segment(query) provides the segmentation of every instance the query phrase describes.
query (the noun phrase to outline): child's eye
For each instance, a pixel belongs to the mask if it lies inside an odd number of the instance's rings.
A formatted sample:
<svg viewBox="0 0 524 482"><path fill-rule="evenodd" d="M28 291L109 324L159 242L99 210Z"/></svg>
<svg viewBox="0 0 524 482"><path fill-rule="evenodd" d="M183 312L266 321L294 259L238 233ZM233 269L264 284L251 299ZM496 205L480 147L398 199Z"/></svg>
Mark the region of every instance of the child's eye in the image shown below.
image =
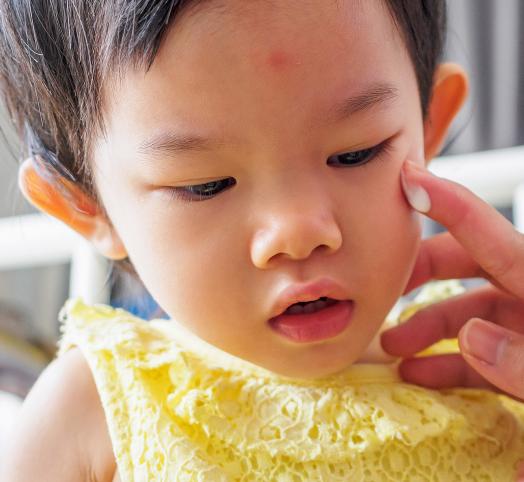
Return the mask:
<svg viewBox="0 0 524 482"><path fill-rule="evenodd" d="M175 187L167 188L173 198L181 199L187 201L201 201L215 196L225 190L236 184L236 180L233 178L226 178L221 180L211 181L206 183L187 186Z"/></svg>
<svg viewBox="0 0 524 482"><path fill-rule="evenodd" d="M172 199L178 199L184 201L202 201L213 197L235 185L237 181L233 178L226 178L224 179L211 181L206 183L186 186L166 188ZM383 143L367 149L339 154L331 156L327 159L327 164L337 167L356 167L365 164L374 158L378 156L388 149L387 141Z"/></svg>
<svg viewBox="0 0 524 482"><path fill-rule="evenodd" d="M327 165L332 165L336 167L346 167L344 166L356 167L365 164L377 155L385 145L381 144L380 145L370 148L362 150L338 154L330 156L327 161Z"/></svg>

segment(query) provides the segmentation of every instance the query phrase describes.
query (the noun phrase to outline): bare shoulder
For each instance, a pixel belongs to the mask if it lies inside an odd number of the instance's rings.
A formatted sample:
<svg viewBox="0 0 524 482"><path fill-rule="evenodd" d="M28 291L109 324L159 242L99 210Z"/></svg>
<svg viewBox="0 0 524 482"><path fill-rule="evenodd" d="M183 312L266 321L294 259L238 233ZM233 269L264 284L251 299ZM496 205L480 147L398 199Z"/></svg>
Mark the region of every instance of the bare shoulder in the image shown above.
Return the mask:
<svg viewBox="0 0 524 482"><path fill-rule="evenodd" d="M115 464L103 410L90 369L79 348L74 348L53 362L45 369L24 401L0 470L0 480L7 482L46 481L62 481L111 482L115 473Z"/></svg>

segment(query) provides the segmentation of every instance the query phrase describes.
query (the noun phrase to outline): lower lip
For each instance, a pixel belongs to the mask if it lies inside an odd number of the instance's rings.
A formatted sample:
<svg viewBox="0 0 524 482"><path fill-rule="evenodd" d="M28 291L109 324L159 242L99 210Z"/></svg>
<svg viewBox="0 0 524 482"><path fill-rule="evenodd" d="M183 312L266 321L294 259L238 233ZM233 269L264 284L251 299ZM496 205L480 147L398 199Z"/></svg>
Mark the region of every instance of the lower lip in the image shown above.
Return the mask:
<svg viewBox="0 0 524 482"><path fill-rule="evenodd" d="M293 341L302 343L311 342L328 339L336 336L346 329L350 323L353 311L353 301L338 301L337 303L313 313L306 314L282 315L272 318L269 322L271 327L280 334Z"/></svg>

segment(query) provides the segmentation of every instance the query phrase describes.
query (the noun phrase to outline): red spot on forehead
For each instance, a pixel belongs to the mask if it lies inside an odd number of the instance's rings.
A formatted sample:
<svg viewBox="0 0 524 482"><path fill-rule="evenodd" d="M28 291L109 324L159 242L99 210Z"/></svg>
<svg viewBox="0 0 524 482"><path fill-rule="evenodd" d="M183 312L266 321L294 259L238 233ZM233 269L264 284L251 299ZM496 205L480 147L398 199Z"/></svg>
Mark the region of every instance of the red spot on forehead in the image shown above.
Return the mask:
<svg viewBox="0 0 524 482"><path fill-rule="evenodd" d="M267 64L273 69L277 71L282 69L291 63L291 56L282 50L277 49L270 52L267 57Z"/></svg>

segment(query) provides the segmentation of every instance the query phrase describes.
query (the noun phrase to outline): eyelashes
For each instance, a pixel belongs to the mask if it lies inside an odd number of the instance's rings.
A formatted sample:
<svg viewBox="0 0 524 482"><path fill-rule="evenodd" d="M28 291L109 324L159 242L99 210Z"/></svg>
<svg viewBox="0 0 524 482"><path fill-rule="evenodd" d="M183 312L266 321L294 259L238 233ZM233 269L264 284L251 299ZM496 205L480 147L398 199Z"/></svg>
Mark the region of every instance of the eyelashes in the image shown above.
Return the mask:
<svg viewBox="0 0 524 482"><path fill-rule="evenodd" d="M391 149L391 143L389 139L378 145L364 150L354 151L333 155L328 158L327 164L336 167L358 167L367 165L372 161L382 159ZM340 164L337 164L337 159Z"/></svg>
<svg viewBox="0 0 524 482"><path fill-rule="evenodd" d="M164 189L169 193L170 200L187 202L202 201L209 199L230 188L236 184L236 179L229 177L231 178L227 178L211 181L203 184L175 187L168 187Z"/></svg>
<svg viewBox="0 0 524 482"><path fill-rule="evenodd" d="M226 178L219 180L213 181L202 184L187 186L181 188L187 193L192 196L196 196L200 199L206 199L214 196L220 192L226 189L231 187L236 184L236 180L233 178Z"/></svg>
<svg viewBox="0 0 524 482"><path fill-rule="evenodd" d="M236 185L236 179L229 177L199 184L175 187L168 187L164 188L169 194L170 200L186 202L199 202L214 198L214 197ZM326 162L327 164L336 168L362 168L370 164L374 161L384 160L388 153L392 150L391 139L389 139L373 147L361 150L342 153L329 156Z"/></svg>

